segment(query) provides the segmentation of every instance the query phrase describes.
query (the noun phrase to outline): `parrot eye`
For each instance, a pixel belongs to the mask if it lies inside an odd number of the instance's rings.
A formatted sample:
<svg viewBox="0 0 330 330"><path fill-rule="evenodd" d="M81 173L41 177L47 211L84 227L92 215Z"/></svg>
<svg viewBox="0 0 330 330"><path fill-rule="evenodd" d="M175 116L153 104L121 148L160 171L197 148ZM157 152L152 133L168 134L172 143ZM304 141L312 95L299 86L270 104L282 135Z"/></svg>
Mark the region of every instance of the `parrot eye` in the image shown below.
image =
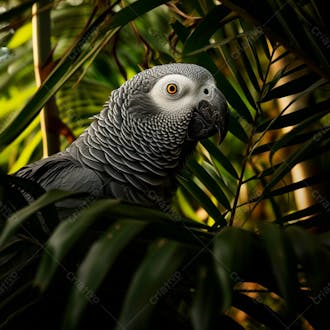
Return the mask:
<svg viewBox="0 0 330 330"><path fill-rule="evenodd" d="M172 95L177 93L177 91L178 89L176 84L172 83L171 83L167 85L166 88L167 93Z"/></svg>

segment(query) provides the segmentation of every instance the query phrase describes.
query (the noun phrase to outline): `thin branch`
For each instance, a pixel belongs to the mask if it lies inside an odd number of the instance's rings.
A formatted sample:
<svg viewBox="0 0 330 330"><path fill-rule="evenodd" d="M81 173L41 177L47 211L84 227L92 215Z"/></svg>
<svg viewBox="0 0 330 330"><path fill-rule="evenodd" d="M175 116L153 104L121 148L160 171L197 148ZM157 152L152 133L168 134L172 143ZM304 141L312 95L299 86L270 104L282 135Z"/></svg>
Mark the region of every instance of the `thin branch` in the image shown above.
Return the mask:
<svg viewBox="0 0 330 330"><path fill-rule="evenodd" d="M234 200L232 208L231 207L232 211L231 216L229 222L229 226L233 226L234 219L238 203L241 189L241 187L243 183L245 171L248 162L250 151L250 150L252 143L253 134L250 135L249 139L244 157L243 163L240 175Z"/></svg>

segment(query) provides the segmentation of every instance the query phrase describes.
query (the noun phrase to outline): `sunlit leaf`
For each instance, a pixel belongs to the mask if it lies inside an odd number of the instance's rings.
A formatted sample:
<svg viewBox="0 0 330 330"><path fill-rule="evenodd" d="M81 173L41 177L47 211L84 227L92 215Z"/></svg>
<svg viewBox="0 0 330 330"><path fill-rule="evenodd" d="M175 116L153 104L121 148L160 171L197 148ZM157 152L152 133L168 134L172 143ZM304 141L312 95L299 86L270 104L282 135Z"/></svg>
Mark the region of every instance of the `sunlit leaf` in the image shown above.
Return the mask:
<svg viewBox="0 0 330 330"><path fill-rule="evenodd" d="M223 167L226 171L236 179L239 177L235 169L231 163L225 155L209 140L205 140L201 142L203 146L207 149L210 154L211 157L216 159Z"/></svg>
<svg viewBox="0 0 330 330"><path fill-rule="evenodd" d="M194 173L199 179L207 188L210 191L220 204L222 204L225 208L230 209L230 204L226 196L223 192L221 188L221 187L218 186L216 182L208 173L196 160L193 159L189 162L188 167L191 168Z"/></svg>
<svg viewBox="0 0 330 330"><path fill-rule="evenodd" d="M225 226L228 224L227 223L217 206L213 203L209 196L196 184L193 180L185 178L180 178L178 179L180 183L180 184L188 190L200 204L208 213L210 217L212 217L217 224L221 226Z"/></svg>

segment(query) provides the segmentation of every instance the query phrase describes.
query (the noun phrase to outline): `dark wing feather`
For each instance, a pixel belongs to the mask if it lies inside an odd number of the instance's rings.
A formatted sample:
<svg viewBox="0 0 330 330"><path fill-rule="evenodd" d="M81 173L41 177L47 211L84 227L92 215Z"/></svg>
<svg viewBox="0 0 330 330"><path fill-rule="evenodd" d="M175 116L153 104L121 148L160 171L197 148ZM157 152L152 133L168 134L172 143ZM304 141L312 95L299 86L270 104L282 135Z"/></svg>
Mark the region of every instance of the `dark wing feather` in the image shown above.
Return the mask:
<svg viewBox="0 0 330 330"><path fill-rule="evenodd" d="M56 204L59 210L60 216L62 219L83 208L91 201L104 195L106 182L102 181L102 180L95 171L83 166L66 152L62 152L28 165L19 170L15 175L24 178L31 180L39 184L47 191L56 189L73 192L85 192L89 194L89 197L84 201L81 199L69 199Z"/></svg>
<svg viewBox="0 0 330 330"><path fill-rule="evenodd" d="M104 185L101 179L96 172L83 166L68 154L63 153L59 153L26 166L19 170L15 175L18 176L29 179L40 184L46 191L56 189L75 192L87 192L101 196L103 193L103 187Z"/></svg>

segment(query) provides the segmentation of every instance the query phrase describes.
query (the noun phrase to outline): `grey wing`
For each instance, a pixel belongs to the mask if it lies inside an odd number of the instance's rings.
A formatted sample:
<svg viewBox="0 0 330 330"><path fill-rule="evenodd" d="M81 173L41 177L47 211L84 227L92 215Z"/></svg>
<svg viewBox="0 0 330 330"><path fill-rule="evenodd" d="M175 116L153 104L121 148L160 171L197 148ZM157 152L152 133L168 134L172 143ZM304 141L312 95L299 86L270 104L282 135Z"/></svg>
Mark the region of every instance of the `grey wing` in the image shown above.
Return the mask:
<svg viewBox="0 0 330 330"><path fill-rule="evenodd" d="M93 200L104 195L105 187L105 182L103 182L96 172L83 166L70 156L63 153L59 153L26 166L19 170L15 175L26 178L38 183L47 191L55 189L73 192L86 192L90 195L84 199L68 199L56 204L61 219L74 215L87 206Z"/></svg>
<svg viewBox="0 0 330 330"><path fill-rule="evenodd" d="M24 167L14 174L18 176L29 179L40 184L46 191L54 189L76 192L87 192L99 196L103 195L104 184L96 172L83 166L69 155L63 153L59 153L31 164Z"/></svg>

